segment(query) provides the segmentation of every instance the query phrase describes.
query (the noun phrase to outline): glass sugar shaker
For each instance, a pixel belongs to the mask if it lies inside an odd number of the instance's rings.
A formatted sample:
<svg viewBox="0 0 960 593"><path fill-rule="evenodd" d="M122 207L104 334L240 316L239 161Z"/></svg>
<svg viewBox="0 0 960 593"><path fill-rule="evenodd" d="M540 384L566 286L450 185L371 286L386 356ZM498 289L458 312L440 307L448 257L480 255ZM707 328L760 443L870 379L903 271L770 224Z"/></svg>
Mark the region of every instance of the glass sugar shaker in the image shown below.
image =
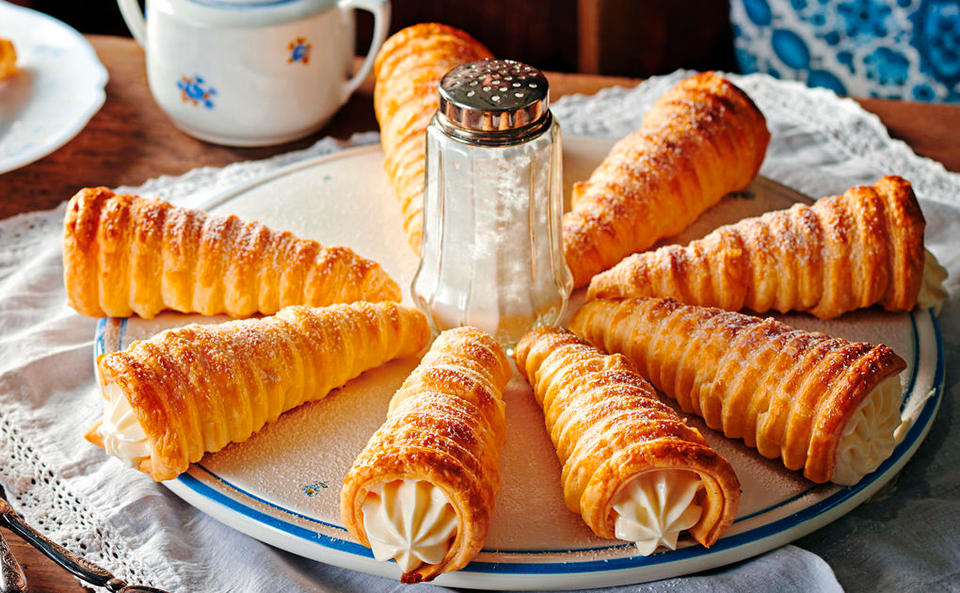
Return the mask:
<svg viewBox="0 0 960 593"><path fill-rule="evenodd" d="M548 108L548 83L541 71L513 60L485 60L456 66L443 77L439 89L439 108L427 129L424 229L420 263L411 288L416 305L427 315L435 332L467 324L487 331L509 350L533 326L556 323L564 312L573 282L563 256L561 221L563 208L560 129Z"/></svg>

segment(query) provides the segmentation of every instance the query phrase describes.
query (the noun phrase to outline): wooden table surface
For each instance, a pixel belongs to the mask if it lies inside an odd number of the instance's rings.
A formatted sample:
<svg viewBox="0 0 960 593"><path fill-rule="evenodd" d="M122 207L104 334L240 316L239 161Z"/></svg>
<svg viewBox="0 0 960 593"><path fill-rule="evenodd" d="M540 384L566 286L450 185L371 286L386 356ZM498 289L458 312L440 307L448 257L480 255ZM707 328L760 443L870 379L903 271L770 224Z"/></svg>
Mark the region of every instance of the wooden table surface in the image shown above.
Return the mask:
<svg viewBox="0 0 960 593"><path fill-rule="evenodd" d="M193 139L174 128L152 100L147 87L142 50L131 39L103 36L88 36L109 73L106 103L82 133L63 147L37 162L0 176L0 219L25 211L50 208L67 199L81 187L96 185L138 185L157 175L177 175L199 166L222 166L236 161L258 159L308 146L324 135L347 139L354 132L377 129L372 106L372 84L368 81L335 116L327 128L313 136L285 145L261 148L233 148L216 146ZM960 107L871 99L858 100L868 110L876 113L894 136L907 142L917 153L941 161L949 170L960 171ZM77 593L86 590L65 572L7 532L7 540L25 568L32 593ZM552 97L575 93L590 94L612 85L633 86L640 80L598 76L550 73Z"/></svg>

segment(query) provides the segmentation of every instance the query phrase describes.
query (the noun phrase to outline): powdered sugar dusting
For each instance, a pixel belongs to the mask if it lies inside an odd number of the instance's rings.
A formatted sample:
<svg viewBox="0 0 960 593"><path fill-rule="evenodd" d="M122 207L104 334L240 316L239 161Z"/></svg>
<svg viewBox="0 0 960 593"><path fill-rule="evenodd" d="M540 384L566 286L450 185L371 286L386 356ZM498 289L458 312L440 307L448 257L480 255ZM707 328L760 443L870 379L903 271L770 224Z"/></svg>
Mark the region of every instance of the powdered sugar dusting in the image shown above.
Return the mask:
<svg viewBox="0 0 960 593"><path fill-rule="evenodd" d="M432 128L428 132L428 187L425 195L426 225L421 264L412 288L418 307L432 317L433 325L440 330L467 324L485 330L504 344L512 344L537 323L555 323L563 311L570 288L566 270L561 261L561 237L555 230L559 225L559 196L553 163L557 159L558 132L552 128L521 144L498 147L471 145L453 140Z"/></svg>
<svg viewBox="0 0 960 593"><path fill-rule="evenodd" d="M416 362L397 361L365 373L322 401L293 410L247 441L205 458L202 464L231 483L248 485L250 492L292 510L340 526L336 497L347 469L375 429L383 422L390 397ZM275 228L295 228L305 236L336 236L382 261L404 286L412 276L417 260L410 255L403 232L388 222L400 214L385 180L380 180L378 155L360 152L353 157L280 178L245 193L225 205L231 211L266 222ZM535 545L550 551L596 545L601 549L576 553L578 562L636 555L627 544L594 537L579 517L564 507L559 480L560 465L543 425L543 416L524 380L515 377L504 393L507 404L507 441L501 456L502 489L485 549L523 550ZM709 443L732 463L743 484L739 516L744 517L800 494L800 500L771 514L779 518L835 492L832 486L814 487L797 473L784 469L778 460L765 460L747 447L706 428L699 418L685 416L687 424L698 427ZM908 360L907 376L912 372L912 335L907 315L890 315L870 309L827 322L804 315L775 316L795 327L822 331L848 339L886 343ZM791 206L787 199L752 188L754 197L728 196L672 241L684 243L741 218ZM566 144L565 171L569 180L586 177L607 152L610 143L577 139ZM153 321L131 319L124 342L150 336L162 325L178 325L188 320L221 321L226 319L166 314ZM339 198L329 202L336 215L322 216L309 208L317 201L312 189L317 185ZM366 191L355 181L363 171L373 171L377 180L375 196L369 204L363 200ZM570 555L537 553L509 555L511 561L541 562L570 559ZM727 533L733 535L770 522L769 514L735 524ZM334 176L335 183L323 185L318 179L331 173L331 165L349 173L344 180ZM349 217L349 225L328 225L328 218ZM483 552L478 560L495 561L503 557ZM575 311L583 294L575 292L570 310ZM270 196L287 195L283 208ZM343 531L333 529L335 537L346 537ZM364 246L363 238L381 241ZM339 199L345 199L352 208L341 207ZM351 218L354 209L362 214ZM366 219L375 227L363 226Z"/></svg>

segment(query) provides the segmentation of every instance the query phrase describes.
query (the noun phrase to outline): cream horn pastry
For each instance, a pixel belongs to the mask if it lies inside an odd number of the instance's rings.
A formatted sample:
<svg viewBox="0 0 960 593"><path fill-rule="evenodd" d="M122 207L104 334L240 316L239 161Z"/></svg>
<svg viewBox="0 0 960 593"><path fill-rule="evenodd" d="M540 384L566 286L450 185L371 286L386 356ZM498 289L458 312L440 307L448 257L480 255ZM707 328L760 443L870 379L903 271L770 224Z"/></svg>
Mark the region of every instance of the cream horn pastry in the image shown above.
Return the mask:
<svg viewBox="0 0 960 593"><path fill-rule="evenodd" d="M685 246L671 245L632 255L592 279L587 298L670 297L686 303L735 310L749 308L756 312L777 311L805 311L822 318L831 318L853 310L878 304L890 311L910 310L918 303L921 287L925 287L925 305L938 308L946 294L942 284L945 273L932 255L924 250L924 218L910 184L901 177L887 176L872 186L856 186L839 196L821 198L811 206L801 204L722 227Z"/></svg>
<svg viewBox="0 0 960 593"><path fill-rule="evenodd" d="M574 187L571 210L562 218L566 260L578 287L587 284L592 276L610 267L629 254L648 248L661 238L678 234L727 193L744 188L758 174L770 137L763 115L747 95L733 84L711 72L705 72L682 81L657 101L644 117L641 128L618 142L587 181Z"/></svg>
<svg viewBox="0 0 960 593"><path fill-rule="evenodd" d="M430 581L439 574L463 568L482 549L500 483L499 454L505 439L505 421L502 391L513 371L503 350L491 337L477 329L464 327L442 332L418 366L391 399L386 420L372 436L346 476L341 493L341 516L351 535L372 550L376 560L395 560L402 570L403 583Z"/></svg>
<svg viewBox="0 0 960 593"><path fill-rule="evenodd" d="M400 288L377 263L364 258L345 247L323 247L317 241L300 239L289 232L276 232L257 222L245 222L234 216L218 216L132 195L118 195L105 187L81 189L68 203L64 223L63 250L64 280L69 304L84 315L126 317L135 314L148 319L165 309L210 315L225 313L235 317L274 313L289 305L322 306L338 302L400 300Z"/></svg>
<svg viewBox="0 0 960 593"><path fill-rule="evenodd" d="M134 342L128 349L101 355L97 362L99 383L105 402L104 415L88 432L85 438L158 481L174 478L209 452L216 452L232 442L242 442L283 413L308 401L319 400L351 379L394 358L409 357L425 348L430 332L424 315L393 302L375 303L360 302L317 308L294 306L283 309L274 316L209 325L194 324L164 331L147 340Z"/></svg>
<svg viewBox="0 0 960 593"><path fill-rule="evenodd" d="M437 87L444 74L457 65L494 57L485 47L463 31L438 23L424 23L405 28L388 38L376 57L374 68L374 106L381 133L381 144L385 154L385 170L402 207L404 228L412 248L419 253L423 226L422 215L425 167L426 128L438 107Z"/></svg>
<svg viewBox="0 0 960 593"><path fill-rule="evenodd" d="M632 541L643 556L653 553L660 545L675 550L679 534L688 531L700 544L710 547L735 518L740 495L740 484L730 464L708 445L698 430L687 425L676 411L661 401L652 387L622 354L607 355L567 330L543 326L527 334L517 346L514 356L520 373L528 379L544 412L546 426L563 467L561 479L566 507L579 515L598 536Z"/></svg>
<svg viewBox="0 0 960 593"><path fill-rule="evenodd" d="M626 355L656 388L678 402L683 411L701 416L708 426L731 438L739 438L768 458L780 458L787 469L802 470L805 477L820 484L829 481L850 486L875 469L893 452L903 396L898 375L907 364L887 346L859 342L853 343L821 333L794 329L777 321L717 309L683 304L671 299L650 298L617 300L600 299L588 302L574 316L570 329L602 349Z"/></svg>

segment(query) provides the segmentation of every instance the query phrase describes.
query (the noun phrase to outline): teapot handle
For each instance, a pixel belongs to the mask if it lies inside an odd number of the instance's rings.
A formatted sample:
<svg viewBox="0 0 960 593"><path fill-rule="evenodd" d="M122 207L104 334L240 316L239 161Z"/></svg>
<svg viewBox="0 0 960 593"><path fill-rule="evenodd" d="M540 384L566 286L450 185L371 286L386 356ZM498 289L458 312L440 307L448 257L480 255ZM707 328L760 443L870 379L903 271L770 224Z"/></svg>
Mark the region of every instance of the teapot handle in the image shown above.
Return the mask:
<svg viewBox="0 0 960 593"><path fill-rule="evenodd" d="M372 69L376 55L386 38L389 26L391 5L389 0L341 0L338 4L341 10L351 10L356 9L368 11L374 15L374 25L372 41L361 68L352 78L345 82L342 88L341 103L345 103L350 96L365 79ZM127 0L118 0L119 3ZM135 3L137 0L128 0Z"/></svg>
<svg viewBox="0 0 960 593"><path fill-rule="evenodd" d="M145 40L146 36L145 27L145 20L143 14L139 5L138 0L116 0L122 16L127 26L134 38L141 47L145 46Z"/></svg>

